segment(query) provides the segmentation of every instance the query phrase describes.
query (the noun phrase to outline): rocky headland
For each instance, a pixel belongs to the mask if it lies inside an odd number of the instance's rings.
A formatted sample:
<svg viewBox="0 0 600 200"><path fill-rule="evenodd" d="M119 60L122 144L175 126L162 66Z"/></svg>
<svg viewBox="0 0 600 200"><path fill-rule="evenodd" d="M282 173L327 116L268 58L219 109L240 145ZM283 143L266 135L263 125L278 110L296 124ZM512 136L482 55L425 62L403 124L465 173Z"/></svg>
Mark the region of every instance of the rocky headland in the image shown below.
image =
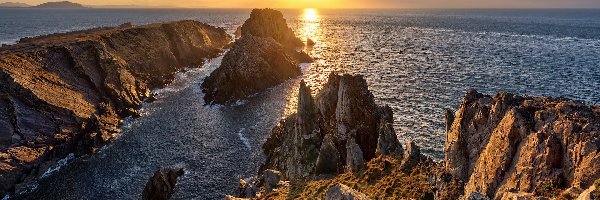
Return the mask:
<svg viewBox="0 0 600 200"><path fill-rule="evenodd" d="M137 26L129 24L113 28L104 28L23 39L15 45L1 47L0 52L0 122L0 195L17 190L25 183L45 173L52 164L70 154L82 154L95 152L98 148L111 141L118 135L122 117L137 115L136 111L144 100L151 96L150 89L161 87L168 83L175 77L175 73L188 67L197 67L202 65L206 59L220 55L223 47L230 43L232 39L223 29L194 21L179 21L175 22Z"/></svg>
<svg viewBox="0 0 600 200"><path fill-rule="evenodd" d="M254 198L263 199L490 199L600 199L600 142L600 106L593 106L562 98L547 98L523 96L502 92L494 96L485 95L472 90L465 95L460 107L456 112L448 110L447 115L445 159L439 162L421 154L418 146L410 142L403 149L391 125L392 113L388 107L375 104L364 80L359 76L331 75L323 90L314 97L304 83L300 84L297 113L283 120L272 130L272 134L263 147L267 159L256 177L240 181L240 189L232 199Z"/></svg>
<svg viewBox="0 0 600 200"><path fill-rule="evenodd" d="M205 94L204 101L208 103L229 104L265 89L276 85L291 78L301 75L299 63L312 62L312 58L302 51L297 51L296 48L304 45L301 40L296 37L294 33L288 26L281 12L270 9L254 9L250 17L239 29L240 38L234 44L230 51L228 51L224 57L220 67L211 73L211 75L203 82L202 87Z"/></svg>

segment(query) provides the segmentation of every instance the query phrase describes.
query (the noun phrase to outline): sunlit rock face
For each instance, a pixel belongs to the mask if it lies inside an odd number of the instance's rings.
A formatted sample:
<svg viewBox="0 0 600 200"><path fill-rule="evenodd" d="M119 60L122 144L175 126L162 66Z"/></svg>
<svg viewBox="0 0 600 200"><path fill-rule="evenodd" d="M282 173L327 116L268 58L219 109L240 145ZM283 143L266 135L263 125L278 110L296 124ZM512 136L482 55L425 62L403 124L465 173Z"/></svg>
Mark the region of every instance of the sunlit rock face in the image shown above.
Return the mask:
<svg viewBox="0 0 600 200"><path fill-rule="evenodd" d="M229 104L239 99L278 84L286 80L301 75L297 60L285 50L283 46L271 38L263 38L250 35L246 35L237 40L232 48L224 57L220 67L211 73L211 75L203 82L202 86L206 95L204 98L207 103L213 102L223 104Z"/></svg>
<svg viewBox="0 0 600 200"><path fill-rule="evenodd" d="M322 174L334 174L345 171L374 158L378 143L378 139L383 139L381 147L395 146L394 150L384 153L396 152L397 148L402 149L398 142L396 137L389 137L390 132L379 132L380 127L392 121L391 112L388 107L379 106L375 104L372 96L367 87L366 82L361 76L341 75L332 74L324 88L313 102L310 90L303 82L300 87L297 113L288 117L273 129L273 133L263 147L268 161L261 169L279 169L289 180L303 179ZM387 136L379 137L382 133ZM387 129L394 134L392 129ZM332 165L337 167L332 169Z"/></svg>
<svg viewBox="0 0 600 200"><path fill-rule="evenodd" d="M304 44L294 33L287 25L286 21L283 17L283 14L279 11L267 8L265 9L253 9L249 19L247 19L241 28L241 36L252 35L262 37L270 37L274 39L280 43L284 46L288 48L302 47Z"/></svg>
<svg viewBox="0 0 600 200"><path fill-rule="evenodd" d="M480 192L494 199L519 193L537 196L547 196L556 191L567 189L576 191L587 188L600 177L600 130L600 108L561 98L543 98L520 96L507 93L500 93L493 97L470 91L466 95L454 119L447 122L449 126L445 150L446 158L446 170L454 176L465 182L465 194Z"/></svg>
<svg viewBox="0 0 600 200"><path fill-rule="evenodd" d="M15 184L33 179L45 172L52 162L64 157L70 153L90 153L106 143L112 141L118 132L121 117L133 115L144 99L150 96L150 89L163 86L174 78L176 72L185 68L199 66L204 63L204 59L217 56L223 51L219 50L231 41L230 36L222 29L194 21L181 21L141 26L125 26L114 28L105 28L24 39L15 45L1 48L0 57L0 194L15 190Z"/></svg>

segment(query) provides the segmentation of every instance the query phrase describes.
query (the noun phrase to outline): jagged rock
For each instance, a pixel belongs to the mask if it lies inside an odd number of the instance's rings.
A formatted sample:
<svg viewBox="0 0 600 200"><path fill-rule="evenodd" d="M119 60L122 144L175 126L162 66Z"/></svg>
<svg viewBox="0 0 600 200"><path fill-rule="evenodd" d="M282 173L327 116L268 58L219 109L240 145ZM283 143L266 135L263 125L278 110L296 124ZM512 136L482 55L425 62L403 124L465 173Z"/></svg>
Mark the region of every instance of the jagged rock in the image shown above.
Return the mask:
<svg viewBox="0 0 600 200"><path fill-rule="evenodd" d="M339 184L339 183L328 189L326 194L325 196L325 200L369 200L370 198L363 194L343 184Z"/></svg>
<svg viewBox="0 0 600 200"><path fill-rule="evenodd" d="M166 200L170 199L175 187L178 177L184 174L183 169L163 169L161 168L155 172L153 176L149 179L142 194L142 200Z"/></svg>
<svg viewBox="0 0 600 200"><path fill-rule="evenodd" d="M240 179L239 182L238 188L235 194L236 197L245 198L255 198L257 194L258 192L259 194L259 189L258 184L259 186L260 180L256 177L252 177L247 180L243 179Z"/></svg>
<svg viewBox="0 0 600 200"><path fill-rule="evenodd" d="M357 170L358 166L362 165L365 161L364 160L362 151L356 142L355 142L354 138L350 138L347 140L346 147L347 152L346 161L346 171L352 172Z"/></svg>
<svg viewBox="0 0 600 200"><path fill-rule="evenodd" d="M290 116L273 129L273 133L263 147L267 155L267 162L260 169L278 169L291 180L299 178L304 179L323 172L316 169L315 163L320 163L315 160L324 156L319 155L322 148L336 149L335 156L332 151L326 152L328 157L336 157L337 168L333 171L333 165L327 165L327 173L335 173L345 171L346 164L350 163L354 166L362 160L366 162L373 158L376 150L382 124L392 123L392 112L390 108L375 105L373 95L369 92L365 81L361 76L341 75L331 74L328 82L317 96L313 98L310 91L302 81L300 88L297 114ZM349 145L348 147L359 147L349 150L347 146L350 137L356 145ZM324 135L329 135L331 141L324 145ZM355 156L351 159L347 159L347 155L358 155L359 148L362 156ZM395 134L392 129L387 129L387 134ZM367 157L366 152L370 152L372 157ZM332 160L323 160L329 162Z"/></svg>
<svg viewBox="0 0 600 200"><path fill-rule="evenodd" d="M480 190L493 199L500 198L508 193L519 194L531 193L537 196L546 196L550 194L544 191L572 188L588 188L600 175L600 154L595 153L600 150L600 112L597 107L561 98L524 97L507 93L500 93L493 97L481 94L470 90L465 97L448 132L445 150L446 157L445 168L449 173L465 182L465 194Z"/></svg>
<svg viewBox="0 0 600 200"><path fill-rule="evenodd" d="M379 134L376 152L377 155L387 155L392 156L397 158L401 158L404 150L403 150L402 146L398 140L397 136L394 131L391 123L382 122L379 130Z"/></svg>
<svg viewBox="0 0 600 200"><path fill-rule="evenodd" d="M577 199L578 200L596 200L600 199L600 179L596 180L594 184L593 184L587 189L580 193L580 194Z"/></svg>
<svg viewBox="0 0 600 200"><path fill-rule="evenodd" d="M338 151L335 146L335 144L331 135L326 135L323 140L319 153L317 160L316 167L316 174L337 174L338 170L338 155L339 157Z"/></svg>
<svg viewBox="0 0 600 200"><path fill-rule="evenodd" d="M445 113L445 128L446 134L449 133L452 127L452 123L453 123L455 118L453 110L447 109Z"/></svg>
<svg viewBox="0 0 600 200"><path fill-rule="evenodd" d="M279 11L271 9L265 8L267 9L253 9L251 13L250 18L246 20L242 26L241 31L241 35L244 36L251 35L261 37L269 37L274 39L285 47L288 48L293 48L300 47L304 45L300 39L296 37L294 33L287 25L286 21L283 17L283 14Z"/></svg>
<svg viewBox="0 0 600 200"><path fill-rule="evenodd" d="M307 39L307 46L313 46L317 44L312 40L313 39L308 38Z"/></svg>
<svg viewBox="0 0 600 200"><path fill-rule="evenodd" d="M36 169L44 163L63 158L70 153L83 153L90 152L109 141L111 136L117 129L120 117L125 117L130 109L137 109L149 94L150 89L163 86L174 78L176 72L190 66L201 66L205 59L219 56L222 47L231 41L230 37L223 29L214 27L195 21L180 21L131 27L103 28L67 33L56 34L25 39L14 45L3 47L0 52L0 128L0 153L11 155L0 159L0 196L8 191L14 191L16 184L22 181L20 177L40 175ZM17 160L9 158L18 155L27 154L28 159ZM100 114L101 107L108 107L110 111ZM6 138L10 134L10 143ZM1 124L8 124L7 128Z"/></svg>
<svg viewBox="0 0 600 200"><path fill-rule="evenodd" d="M228 104L237 100L278 84L286 80L300 75L301 73L296 60L285 51L281 45L271 38L264 38L248 35L241 38L236 41L233 47L224 57L220 67L213 71L209 77L203 82L202 87L205 94L204 98L207 103L212 102L222 104Z"/></svg>
<svg viewBox="0 0 600 200"><path fill-rule="evenodd" d="M268 195L273 189L277 187L279 183L282 179L282 175L281 172L274 170L265 170L263 173L263 184Z"/></svg>
<svg viewBox="0 0 600 200"><path fill-rule="evenodd" d="M415 141L410 141L407 146L407 148L404 154L404 156L401 163L401 167L400 167L403 171L407 171L411 169L421 162L424 158L420 151L420 147L417 146L414 142Z"/></svg>

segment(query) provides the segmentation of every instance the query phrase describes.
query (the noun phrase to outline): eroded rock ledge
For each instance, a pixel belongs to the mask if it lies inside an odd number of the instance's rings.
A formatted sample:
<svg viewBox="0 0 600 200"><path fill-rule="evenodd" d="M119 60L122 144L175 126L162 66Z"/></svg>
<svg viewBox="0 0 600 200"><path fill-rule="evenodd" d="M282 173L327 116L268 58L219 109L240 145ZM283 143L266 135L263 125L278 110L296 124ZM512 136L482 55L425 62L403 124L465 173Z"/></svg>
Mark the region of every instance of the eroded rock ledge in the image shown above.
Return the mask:
<svg viewBox="0 0 600 200"><path fill-rule="evenodd" d="M241 38L237 40L230 51L226 53L220 67L217 69L203 82L202 87L205 94L204 99L206 103L230 104L240 99L281 83L286 80L301 75L299 63L312 62L312 58L302 51L298 52L295 48L303 46L302 41L295 36L293 32L288 26L281 12L270 9L254 9L251 14L250 18L244 23L240 30Z"/></svg>
<svg viewBox="0 0 600 200"><path fill-rule="evenodd" d="M328 191L342 193L344 197L381 199L386 198L407 199L535 199L555 198L560 199L589 199L600 198L600 126L600 106L592 106L562 98L546 98L522 96L502 92L492 97L472 90L467 93L458 111L447 111L445 160L437 162L421 154L418 146L411 142L404 149L399 143L391 126L391 110L375 105L364 81L360 77L332 75L324 89L314 99L310 94L310 90L301 82L297 113L287 118L274 128L271 136L263 146L267 159L259 171L259 176L241 185L239 197L257 197L261 199L294 198L321 199L331 196ZM275 181L269 181L266 171L282 175ZM269 185L269 190L264 189L265 185Z"/></svg>
<svg viewBox="0 0 600 200"><path fill-rule="evenodd" d="M113 139L118 132L121 117L133 115L144 99L150 96L150 89L162 86L172 80L176 72L185 68L203 65L205 59L218 56L222 52L220 49L231 41L230 36L222 29L194 21L177 22L136 26L127 25L115 28L104 28L23 39L17 45L0 48L0 194L15 190L15 184L33 179L46 171L51 163L71 153L89 153Z"/></svg>

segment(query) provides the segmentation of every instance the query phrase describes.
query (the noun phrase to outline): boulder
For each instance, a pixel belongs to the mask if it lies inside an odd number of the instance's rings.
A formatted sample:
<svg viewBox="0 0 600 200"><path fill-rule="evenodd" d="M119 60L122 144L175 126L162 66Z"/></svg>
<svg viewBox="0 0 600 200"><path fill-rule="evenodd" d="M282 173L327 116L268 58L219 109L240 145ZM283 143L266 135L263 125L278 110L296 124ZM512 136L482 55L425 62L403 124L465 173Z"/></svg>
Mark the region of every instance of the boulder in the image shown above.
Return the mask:
<svg viewBox="0 0 600 200"><path fill-rule="evenodd" d="M206 103L230 104L241 98L248 96L278 84L286 80L301 75L298 65L298 61L285 50L283 46L271 38L256 37L251 35L245 35L237 40L231 50L227 52L222 61L221 66L212 72L208 78L202 83L202 87L205 94L204 99Z"/></svg>
<svg viewBox="0 0 600 200"><path fill-rule="evenodd" d="M287 48L291 48L302 47L304 44L300 39L296 37L293 31L287 25L286 21L283 16L283 14L279 11L267 8L265 9L253 9L250 15L250 18L245 21L241 28L241 35L244 36L251 35L261 37L268 37L272 38L282 45Z"/></svg>
<svg viewBox="0 0 600 200"><path fill-rule="evenodd" d="M371 199L364 194L363 194L343 184L339 183L328 189L325 196L325 200L367 200Z"/></svg>
<svg viewBox="0 0 600 200"><path fill-rule="evenodd" d="M311 47L315 45L317 44L312 40L313 39L307 38L307 39L307 46Z"/></svg>
<svg viewBox="0 0 600 200"><path fill-rule="evenodd" d="M153 176L148 181L142 194L142 200L166 200L170 199L175 187L178 177L184 174L183 169L163 169L161 168L155 172Z"/></svg>
<svg viewBox="0 0 600 200"><path fill-rule="evenodd" d="M279 183L282 179L282 175L281 172L274 170L265 170L263 173L263 184L268 195L273 189L277 187Z"/></svg>

